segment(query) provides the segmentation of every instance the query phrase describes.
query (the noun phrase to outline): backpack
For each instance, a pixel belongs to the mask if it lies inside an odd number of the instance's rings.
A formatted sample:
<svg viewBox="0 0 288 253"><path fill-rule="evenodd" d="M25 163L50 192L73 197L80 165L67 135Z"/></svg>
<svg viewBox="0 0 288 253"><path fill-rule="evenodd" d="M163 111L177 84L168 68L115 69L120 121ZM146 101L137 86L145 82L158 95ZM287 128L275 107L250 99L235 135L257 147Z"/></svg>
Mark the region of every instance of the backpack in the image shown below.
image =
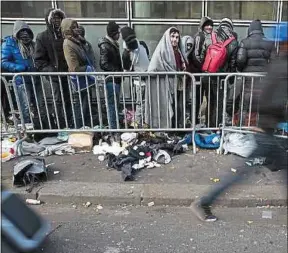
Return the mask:
<svg viewBox="0 0 288 253"><path fill-rule="evenodd" d="M202 71L206 72L215 73L224 65L227 58L227 51L226 46L230 44L235 39L233 36L224 42L218 42L216 37L216 33L212 32L212 44L208 47L205 58L204 63L202 67Z"/></svg>

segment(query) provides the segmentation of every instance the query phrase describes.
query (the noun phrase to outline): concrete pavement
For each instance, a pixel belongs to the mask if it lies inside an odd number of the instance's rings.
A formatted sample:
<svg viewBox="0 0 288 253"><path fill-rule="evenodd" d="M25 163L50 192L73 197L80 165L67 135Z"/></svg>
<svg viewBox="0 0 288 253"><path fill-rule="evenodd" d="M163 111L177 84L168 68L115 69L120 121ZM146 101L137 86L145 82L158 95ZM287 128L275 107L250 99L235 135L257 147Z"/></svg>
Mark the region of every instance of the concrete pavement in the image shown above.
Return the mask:
<svg viewBox="0 0 288 253"><path fill-rule="evenodd" d="M17 160L13 160L2 164L2 183L6 186L25 198L35 198L37 192L39 199L47 203L69 203L82 204L88 201L95 205L100 204L107 204L112 205L123 204L146 205L152 201L156 205L177 205L188 206L192 201L196 199L208 190L211 185L217 184L210 180L212 178L217 178L221 181L226 174L233 174L230 168L236 168L243 163L243 159L239 157L231 155L218 155L213 151L201 151L195 155L188 151L187 153L174 157L173 161L167 165L152 169L144 169L137 174L135 182L122 182L121 173L115 170L108 170L105 162L98 161L97 157L92 154L80 154L72 156L53 156L45 158L47 164L51 164L49 167L49 181L35 188L31 194L27 194L24 188L11 188L13 166ZM250 177L245 179L242 183L234 187L219 199L218 204L233 207L273 205L287 205L286 189L284 186L283 176L281 172L271 172L266 168L262 167L255 170ZM54 175L53 171L60 171L59 174Z"/></svg>
<svg viewBox="0 0 288 253"><path fill-rule="evenodd" d="M104 205L102 211L94 207L85 208L80 206L75 209L71 206L55 205L46 205L34 207L45 217L52 222L53 229L46 243L41 247L37 253L90 253L94 252L101 253L196 253L232 253L243 253L247 252L260 253L287 253L287 208L215 208L215 214L221 219L214 223L202 223L192 215L189 208L161 207L137 207L126 206L108 207Z"/></svg>

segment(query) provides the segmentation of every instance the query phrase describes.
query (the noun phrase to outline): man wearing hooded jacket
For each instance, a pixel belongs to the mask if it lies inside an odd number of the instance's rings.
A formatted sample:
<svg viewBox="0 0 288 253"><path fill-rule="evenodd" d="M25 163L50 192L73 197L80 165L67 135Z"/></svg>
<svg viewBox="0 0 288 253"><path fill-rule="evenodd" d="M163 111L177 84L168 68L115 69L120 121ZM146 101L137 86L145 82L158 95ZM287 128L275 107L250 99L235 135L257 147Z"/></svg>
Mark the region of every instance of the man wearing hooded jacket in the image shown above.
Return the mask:
<svg viewBox="0 0 288 253"><path fill-rule="evenodd" d="M23 21L19 20L14 23L13 32L13 36L8 36L4 38L1 50L1 67L2 71L7 72L13 73L26 72L34 72L35 70L33 56L34 52L35 44L33 40L34 36L33 32L29 26ZM38 107L41 113L43 108L42 103L40 86L37 78L28 76L23 76L25 77L17 76L15 82L18 95L20 109L22 112L24 123L31 123L30 111L29 107L33 97L37 97ZM36 93L34 95L34 88ZM37 106L36 104L33 105Z"/></svg>
<svg viewBox="0 0 288 253"><path fill-rule="evenodd" d="M68 72L68 67L65 58L63 48L63 43L64 39L61 32L61 22L66 16L64 12L60 9L49 9L46 15L45 19L47 27L45 31L39 33L36 39L35 54L35 65L39 72ZM70 94L68 85L67 78L61 75L59 80L58 76L52 76L48 80L49 82L52 81L53 93L56 106L54 109L54 112L59 121L58 127L62 128L69 127L71 110ZM63 107L65 104L66 114L65 116ZM61 94L61 86L63 93L63 101ZM66 117L68 124L67 126L65 122Z"/></svg>

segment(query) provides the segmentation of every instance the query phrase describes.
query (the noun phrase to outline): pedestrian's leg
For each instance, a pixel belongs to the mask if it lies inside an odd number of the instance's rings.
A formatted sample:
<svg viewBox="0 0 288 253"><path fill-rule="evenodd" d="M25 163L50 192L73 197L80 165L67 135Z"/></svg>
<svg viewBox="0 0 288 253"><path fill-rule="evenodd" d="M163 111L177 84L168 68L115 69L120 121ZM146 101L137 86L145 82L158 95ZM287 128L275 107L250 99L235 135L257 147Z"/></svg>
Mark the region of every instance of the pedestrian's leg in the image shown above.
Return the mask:
<svg viewBox="0 0 288 253"><path fill-rule="evenodd" d="M142 90L140 82L139 81L139 85L135 85L136 93L136 104L135 119L138 124L142 124L142 120L143 118L142 113L143 111L141 106L142 100Z"/></svg>
<svg viewBox="0 0 288 253"><path fill-rule="evenodd" d="M183 90L178 90L177 93L177 100L178 104L177 105L178 113L178 117L177 122L178 120L178 125L177 127L181 128L185 127L184 117L185 119L184 112L184 108L185 104L183 107L183 101L184 97L183 94Z"/></svg>
<svg viewBox="0 0 288 253"><path fill-rule="evenodd" d="M113 84L112 82L108 82L106 85L107 93L107 98L109 114L110 122L109 127L112 129L116 129L117 127L117 120L116 113L119 111L119 107L120 85L118 84ZM114 91L116 96L116 98L114 95ZM116 111L117 109L117 112Z"/></svg>
<svg viewBox="0 0 288 253"><path fill-rule="evenodd" d="M26 94L24 84L22 84L17 86L17 94L19 99L20 105L18 106L20 106L19 110L20 110L23 116L24 121L25 125L27 123L31 123L31 121L29 111L29 99Z"/></svg>

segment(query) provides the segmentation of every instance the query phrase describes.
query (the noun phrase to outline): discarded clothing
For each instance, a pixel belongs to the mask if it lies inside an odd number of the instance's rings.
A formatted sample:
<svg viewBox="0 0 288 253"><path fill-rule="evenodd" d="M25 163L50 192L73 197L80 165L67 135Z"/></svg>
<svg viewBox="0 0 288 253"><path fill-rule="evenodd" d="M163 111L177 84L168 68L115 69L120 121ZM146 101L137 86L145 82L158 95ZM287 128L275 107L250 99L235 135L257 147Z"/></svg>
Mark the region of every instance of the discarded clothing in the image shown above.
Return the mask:
<svg viewBox="0 0 288 253"><path fill-rule="evenodd" d="M37 144L39 143L31 143L24 141L21 144L20 148L21 150L21 154L24 155L36 155L41 152L45 150L45 147L42 145Z"/></svg>
<svg viewBox="0 0 288 253"><path fill-rule="evenodd" d="M200 148L211 149L215 149L219 148L220 144L220 138L221 138L220 134L218 134L214 133L209 135L205 134L195 133L195 141L196 145L200 147Z"/></svg>
<svg viewBox="0 0 288 253"><path fill-rule="evenodd" d="M171 162L171 157L167 152L163 150L159 150L158 153L152 158L158 163L163 164L167 164Z"/></svg>
<svg viewBox="0 0 288 253"><path fill-rule="evenodd" d="M47 176L47 169L45 165L45 160L43 159L26 159L28 160L23 160L19 162L14 166L13 181L13 185L18 186L26 186L31 183L31 187L26 190L31 192L34 185L40 182L47 181L48 177Z"/></svg>
<svg viewBox="0 0 288 253"><path fill-rule="evenodd" d="M127 144L131 144L135 143L137 136L137 134L135 133L123 133L121 136L121 140L127 143Z"/></svg>
<svg viewBox="0 0 288 253"><path fill-rule="evenodd" d="M39 155L40 156L47 156L55 154L56 155L73 154L75 154L75 150L67 143L62 143L64 144L59 144L55 145L47 146L45 150L40 152Z"/></svg>
<svg viewBox="0 0 288 253"><path fill-rule="evenodd" d="M255 138L253 134L230 133L229 133L224 137L223 149L224 147L224 154L230 153L239 155L246 158L250 156L255 149L256 149L257 145Z"/></svg>
<svg viewBox="0 0 288 253"><path fill-rule="evenodd" d="M108 145L108 143L104 142L100 144L102 145L95 145L93 148L93 154L98 155L105 155L107 153L111 153L115 155L116 156L121 155L119 154L125 150L125 148L121 147L120 148L120 144L116 142L113 142L111 146Z"/></svg>
<svg viewBox="0 0 288 253"><path fill-rule="evenodd" d="M38 142L39 145L44 146L50 145L54 145L65 142L61 140L56 137L47 137Z"/></svg>

